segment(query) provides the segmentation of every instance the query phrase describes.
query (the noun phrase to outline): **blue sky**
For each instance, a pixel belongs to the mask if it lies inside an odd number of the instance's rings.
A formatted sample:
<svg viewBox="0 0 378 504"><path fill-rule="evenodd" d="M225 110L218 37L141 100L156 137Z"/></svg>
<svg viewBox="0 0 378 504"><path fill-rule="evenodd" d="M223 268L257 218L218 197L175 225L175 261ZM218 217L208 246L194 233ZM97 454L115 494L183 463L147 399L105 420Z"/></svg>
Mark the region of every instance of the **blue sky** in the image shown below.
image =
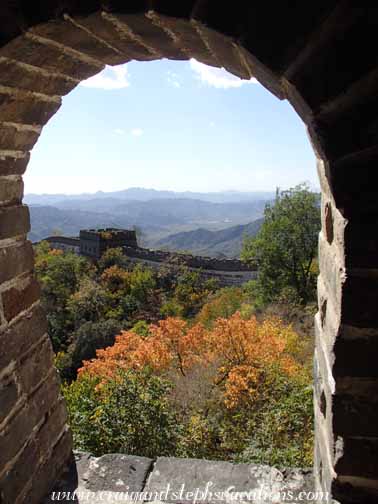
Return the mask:
<svg viewBox="0 0 378 504"><path fill-rule="evenodd" d="M280 101L255 81L242 81L223 70L208 67L194 60L183 62L162 60L151 62L133 62L119 67L108 67L101 73L80 85L64 98L62 107L44 128L40 139L33 150L25 181L25 193L74 193L118 190L136 186L158 189L204 191L239 190L243 191L272 190L276 187L287 188L307 180L312 187L318 187L314 156L302 122L288 103Z"/></svg>

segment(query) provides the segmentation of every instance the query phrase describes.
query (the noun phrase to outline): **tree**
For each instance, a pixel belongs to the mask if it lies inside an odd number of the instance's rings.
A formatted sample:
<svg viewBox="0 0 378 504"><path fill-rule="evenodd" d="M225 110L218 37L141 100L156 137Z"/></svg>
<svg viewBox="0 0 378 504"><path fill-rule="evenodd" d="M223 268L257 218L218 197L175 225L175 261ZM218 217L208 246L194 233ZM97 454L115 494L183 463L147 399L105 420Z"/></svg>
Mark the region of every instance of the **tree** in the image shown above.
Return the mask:
<svg viewBox="0 0 378 504"><path fill-rule="evenodd" d="M101 455L105 453L125 453L131 455L154 457L158 455L170 455L175 449L176 441L177 423L174 414L170 409L167 398L170 388L170 382L143 370L139 372L131 370L125 371L119 370L113 378L102 384L99 383L99 379L84 373L72 384L63 386L63 392L68 408L70 424L72 429L75 445L77 449L89 451L95 455Z"/></svg>
<svg viewBox="0 0 378 504"><path fill-rule="evenodd" d="M113 248L108 248L102 255L97 264L100 271L101 272L113 266L124 267L128 266L128 261L127 257L123 253L122 247L115 247Z"/></svg>
<svg viewBox="0 0 378 504"><path fill-rule="evenodd" d="M264 221L259 232L255 237L245 239L242 251L241 257L245 262L258 266L258 277L256 284L265 302L273 301L283 295L293 292L298 300L304 305L315 297L317 268L315 263L317 251L318 235L320 228L320 212L318 194L309 191L306 185L302 184L284 192L277 192L275 203L266 205L264 216Z"/></svg>
<svg viewBox="0 0 378 504"><path fill-rule="evenodd" d="M240 311L246 307L247 298L243 289L239 287L226 287L215 292L204 305L196 317L196 321L201 323L209 329L218 318L227 318L234 314L236 311Z"/></svg>
<svg viewBox="0 0 378 504"><path fill-rule="evenodd" d="M71 252L64 253L60 250L50 249L48 242L42 242L35 247L36 255L35 266L37 277L41 286L41 297L43 306L47 313L48 327L48 332L56 352L66 348L69 335L73 328L73 323L72 314L69 309L68 305L72 295L77 291L81 282L91 274L91 265L86 259Z"/></svg>
<svg viewBox="0 0 378 504"><path fill-rule="evenodd" d="M107 309L108 303L108 297L106 291L98 283L93 280L85 277L80 284L79 289L73 293L67 303L67 306L75 325L75 329L79 328L84 322L97 322L103 319Z"/></svg>
<svg viewBox="0 0 378 504"><path fill-rule="evenodd" d="M121 324L116 320L109 319L96 322L89 321L84 323L73 335L72 363L76 371L82 365L82 361L90 359L95 357L97 349L105 348L114 344L115 336L121 331Z"/></svg>
<svg viewBox="0 0 378 504"><path fill-rule="evenodd" d="M112 377L121 369L142 369L146 367L160 374L175 373L186 377L194 366L211 366L213 370L212 383L222 388L225 406L232 408L244 401L254 401L264 380L277 370L289 376L301 373L301 365L297 363L295 357L301 346L295 332L276 318L271 318L259 323L255 317L245 321L238 311L228 319L218 318L209 331L200 323L192 325L182 319L170 317L150 326L148 338L131 331L124 331L117 337L113 346L96 352L97 358L90 361L84 361L84 365L80 372L98 376L105 381Z"/></svg>
<svg viewBox="0 0 378 504"><path fill-rule="evenodd" d="M100 280L108 295L109 305L106 316L112 318L116 318L120 320L128 320L136 316L137 312L144 311L146 306L151 306L156 308L154 302L152 302L156 288L156 282L154 274L152 270L137 264L130 272L116 265L111 266L103 271Z"/></svg>
<svg viewBox="0 0 378 504"><path fill-rule="evenodd" d="M161 312L163 316L178 316L186 318L194 316L201 308L211 293L215 292L218 286L215 279L204 280L199 271L192 271L186 267L182 267L179 275L177 275L176 284L174 288L173 295L162 307Z"/></svg>
<svg viewBox="0 0 378 504"><path fill-rule="evenodd" d="M129 412L122 421L129 422L144 410L138 397L129 398L134 392L134 383L127 382L130 391L122 386L116 393L119 372L135 377L148 373L157 379L170 382L166 406L177 424L178 430L174 448L168 453L172 455L232 460L239 456L245 461L259 461L281 465L294 465L310 459L312 447L312 420L310 374L298 359L301 349L301 342L293 329L277 318L269 318L260 322L254 317L246 320L237 312L227 319L218 317L209 329L198 323L193 325L182 319L170 318L149 326L148 335L125 330L118 336L113 346L96 352L97 358L85 362L79 373L78 382L92 380L111 397L108 412L98 413L111 428L109 439L118 437L116 422L111 416L123 402L128 402ZM74 409L83 413L71 417L74 434L85 417L86 401L82 405L78 401ZM105 442L107 449L118 449L117 444L111 445L109 440L100 441L101 431L96 434L98 446ZM135 435L132 429L129 435L124 429L122 433L124 446L130 446L128 436Z"/></svg>

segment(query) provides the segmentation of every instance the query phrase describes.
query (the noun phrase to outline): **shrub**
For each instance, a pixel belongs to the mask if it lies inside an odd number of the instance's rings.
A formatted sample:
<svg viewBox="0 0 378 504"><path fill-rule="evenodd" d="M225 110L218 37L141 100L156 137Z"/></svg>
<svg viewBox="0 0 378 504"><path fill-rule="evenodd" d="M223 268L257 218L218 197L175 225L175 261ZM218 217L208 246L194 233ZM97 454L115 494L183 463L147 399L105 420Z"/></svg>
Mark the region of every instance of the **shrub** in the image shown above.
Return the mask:
<svg viewBox="0 0 378 504"><path fill-rule="evenodd" d="M113 378L100 385L99 378L83 373L76 381L69 385L63 386L63 392L67 402L70 422L74 439L75 447L80 450L85 450L97 455L115 452L150 457L155 457L159 455L171 455L175 450L175 442L177 435L177 424L174 414L169 407L167 398L170 388L169 382L151 374L147 371L136 372L132 370L120 371Z"/></svg>

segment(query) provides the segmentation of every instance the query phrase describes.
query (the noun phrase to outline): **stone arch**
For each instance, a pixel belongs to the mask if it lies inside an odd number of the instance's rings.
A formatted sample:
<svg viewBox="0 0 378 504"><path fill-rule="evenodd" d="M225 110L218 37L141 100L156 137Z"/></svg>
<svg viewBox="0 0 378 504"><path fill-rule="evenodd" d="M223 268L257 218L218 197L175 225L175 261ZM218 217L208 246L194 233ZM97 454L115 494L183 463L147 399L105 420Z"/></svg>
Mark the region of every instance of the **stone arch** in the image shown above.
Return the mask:
<svg viewBox="0 0 378 504"><path fill-rule="evenodd" d="M378 245L376 232L378 207L376 188L378 77L376 48L378 8L356 8L343 1L280 3L263 1L222 3L209 0L134 0L127 2L116 0L54 0L38 3L10 0L0 6L0 327L0 485L3 502L40 502L70 457L72 446L66 423L65 407L60 398L44 316L40 307L38 286L33 276L33 258L31 244L25 239L30 226L28 209L22 202L23 188L22 177L29 159L29 152L37 140L43 126L60 107L61 98L82 80L98 72L107 64L119 64L133 59L143 61L161 58L186 59L193 57L207 64L225 68L239 77L255 77L280 99L288 99L305 123L316 154L322 193L322 229L319 242L320 272L318 291L320 312L316 317L315 397L316 444L314 469L317 488L328 491L341 502L372 502L377 500L378 418L377 379L378 321L376 313Z"/></svg>

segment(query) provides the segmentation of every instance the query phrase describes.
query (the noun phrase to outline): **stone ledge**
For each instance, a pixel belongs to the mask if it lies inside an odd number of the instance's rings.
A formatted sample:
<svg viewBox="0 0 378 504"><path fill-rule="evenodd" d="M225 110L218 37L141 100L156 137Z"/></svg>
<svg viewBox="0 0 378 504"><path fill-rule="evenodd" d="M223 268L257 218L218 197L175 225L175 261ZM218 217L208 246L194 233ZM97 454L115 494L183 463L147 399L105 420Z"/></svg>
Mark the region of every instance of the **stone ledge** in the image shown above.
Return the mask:
<svg viewBox="0 0 378 504"><path fill-rule="evenodd" d="M314 481L311 469L290 469L280 470L267 466L251 464L234 464L230 462L160 457L155 461L150 458L117 454L108 454L97 458L85 452L75 452L76 466L72 465L50 495L44 500L43 504L49 504L55 502L90 502L94 504L105 502L109 504L152 501L157 502L183 503L202 502L210 503L229 502L232 496L225 493L241 492L282 495L280 499L248 499L247 495L233 502L267 503L284 503L284 493L292 492L292 503L301 492L314 492ZM223 492L223 498L215 495L214 492ZM140 492L140 495L131 495L130 492ZM74 500L73 491L79 496ZM204 492L201 496L200 491Z"/></svg>

